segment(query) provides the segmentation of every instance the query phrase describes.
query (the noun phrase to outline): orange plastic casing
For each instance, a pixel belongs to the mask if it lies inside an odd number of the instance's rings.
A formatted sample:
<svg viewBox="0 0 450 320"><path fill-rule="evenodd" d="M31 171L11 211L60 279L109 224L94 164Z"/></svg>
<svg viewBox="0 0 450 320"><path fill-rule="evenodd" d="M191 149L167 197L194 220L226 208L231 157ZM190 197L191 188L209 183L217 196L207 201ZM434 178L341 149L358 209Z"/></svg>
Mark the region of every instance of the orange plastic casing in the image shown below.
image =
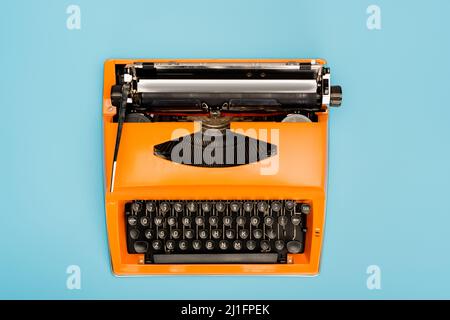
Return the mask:
<svg viewBox="0 0 450 320"><path fill-rule="evenodd" d="M111 105L110 93L111 86L115 84L115 65L137 62L224 62L310 62L310 60L166 60L155 59L151 60L109 60L105 62L104 71L103 110L105 190L106 219L113 274L118 275L187 275L211 275L230 274L253 275L318 275L324 224L326 187L328 113L326 109L318 114L318 121L309 123L251 122L231 122L231 129L243 129L247 135L257 134L256 138L277 144L278 149L277 155L263 161L241 166L221 168L208 168L183 165L160 158L153 154L153 146L182 135L196 131L196 123L183 122L124 123L116 171L114 191L110 192L111 172L117 125L112 121L117 109ZM200 264L184 265L144 264L144 256L140 254L131 254L127 253L124 211L125 203L136 199L143 200L275 200L292 199L310 203L313 211L308 215L304 254L289 254L287 264ZM325 60L314 60L320 64L325 64ZM266 137L262 136L258 132L267 132Z"/></svg>

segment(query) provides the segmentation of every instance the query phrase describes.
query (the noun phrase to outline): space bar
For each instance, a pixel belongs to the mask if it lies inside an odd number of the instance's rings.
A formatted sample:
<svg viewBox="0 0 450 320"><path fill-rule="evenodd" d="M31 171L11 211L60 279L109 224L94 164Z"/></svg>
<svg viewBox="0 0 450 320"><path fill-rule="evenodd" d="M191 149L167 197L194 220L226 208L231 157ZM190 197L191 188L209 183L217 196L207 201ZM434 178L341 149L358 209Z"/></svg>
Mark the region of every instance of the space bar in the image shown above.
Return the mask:
<svg viewBox="0 0 450 320"><path fill-rule="evenodd" d="M266 253L236 254L230 253L232 254L153 254L153 260L155 264L270 264L277 263L278 257L278 253Z"/></svg>

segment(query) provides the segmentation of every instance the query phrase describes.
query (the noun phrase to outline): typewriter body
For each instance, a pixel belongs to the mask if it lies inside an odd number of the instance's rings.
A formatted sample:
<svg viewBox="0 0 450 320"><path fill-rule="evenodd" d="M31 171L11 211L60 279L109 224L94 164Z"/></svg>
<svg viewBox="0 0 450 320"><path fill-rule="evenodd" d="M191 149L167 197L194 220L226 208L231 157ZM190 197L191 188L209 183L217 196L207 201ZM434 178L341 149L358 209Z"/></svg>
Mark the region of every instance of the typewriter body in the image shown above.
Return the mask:
<svg viewBox="0 0 450 320"><path fill-rule="evenodd" d="M109 60L105 63L103 104L106 220L113 273L119 275L179 274L313 275L318 273L324 225L326 188L328 107L341 105L341 88L330 84L330 71L323 60Z"/></svg>

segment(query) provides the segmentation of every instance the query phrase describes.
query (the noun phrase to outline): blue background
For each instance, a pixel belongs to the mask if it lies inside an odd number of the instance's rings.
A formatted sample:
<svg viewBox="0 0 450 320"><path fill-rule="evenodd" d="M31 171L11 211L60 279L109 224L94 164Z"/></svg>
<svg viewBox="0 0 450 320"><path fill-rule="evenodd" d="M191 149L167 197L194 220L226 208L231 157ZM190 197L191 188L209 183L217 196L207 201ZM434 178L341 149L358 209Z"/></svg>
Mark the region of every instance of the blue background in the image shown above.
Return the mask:
<svg viewBox="0 0 450 320"><path fill-rule="evenodd" d="M1 1L1 20L0 134L1 140L0 175L0 298L138 298L161 299L175 298L270 299L347 298L450 298L450 156L449 55L449 1L331 1L210 1L54 1ZM328 60L335 83L343 85L344 107L330 111L330 147L327 220L320 276L310 278L284 277L168 277L116 278L111 274L104 215L101 112L104 59L111 58L267 58L322 57ZM380 5L382 15L382 30L372 32L366 28L366 8L371 4ZM66 290L66 267L71 264L80 265L82 272L82 290ZM368 290L366 268L373 264L380 266L382 273L382 290ZM66 9L69 4L81 5L81 30L68 30Z"/></svg>

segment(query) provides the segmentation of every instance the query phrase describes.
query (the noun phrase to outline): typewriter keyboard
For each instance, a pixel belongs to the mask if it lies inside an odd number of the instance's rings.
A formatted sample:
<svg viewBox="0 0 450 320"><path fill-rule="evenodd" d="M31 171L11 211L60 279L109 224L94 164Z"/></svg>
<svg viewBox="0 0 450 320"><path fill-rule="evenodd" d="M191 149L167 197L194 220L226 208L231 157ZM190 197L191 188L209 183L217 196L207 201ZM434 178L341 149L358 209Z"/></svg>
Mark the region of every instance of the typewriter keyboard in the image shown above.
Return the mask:
<svg viewBox="0 0 450 320"><path fill-rule="evenodd" d="M308 215L312 210L310 204L291 200L275 201L146 201L136 200L125 204L125 212L127 239L127 249L129 254L145 254L145 262L157 264L194 264L271 263L286 263L288 253L302 253L305 245L306 221Z"/></svg>

